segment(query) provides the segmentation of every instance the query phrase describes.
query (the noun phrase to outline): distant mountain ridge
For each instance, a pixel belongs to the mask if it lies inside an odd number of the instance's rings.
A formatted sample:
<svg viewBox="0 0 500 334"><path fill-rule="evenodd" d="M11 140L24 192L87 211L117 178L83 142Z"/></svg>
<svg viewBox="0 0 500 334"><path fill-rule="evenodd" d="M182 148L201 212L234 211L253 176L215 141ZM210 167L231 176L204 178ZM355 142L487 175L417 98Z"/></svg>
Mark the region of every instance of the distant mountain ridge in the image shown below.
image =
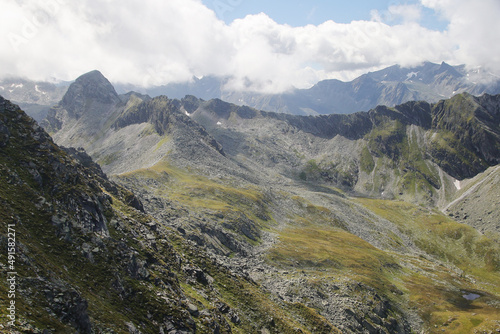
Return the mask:
<svg viewBox="0 0 500 334"><path fill-rule="evenodd" d="M378 71L365 74L349 82L344 82L336 79L321 81L309 89L295 89L289 92L278 94L269 94L234 91L226 87L229 78L219 78L211 76L200 78L193 78L192 83L170 84L143 90L151 96L166 95L172 98L182 98L186 95L193 95L206 100L216 98L239 105L246 105L261 110L302 115L329 114L338 113L345 114L361 111L367 111L379 105L385 105L390 107L410 101L419 101L436 102L442 99L449 98L458 93L466 92L478 96L484 93L493 94L500 94L500 77L480 69L467 69L464 65L452 66L446 63L437 64L426 62L419 66L406 68L396 65ZM137 87L128 86L127 89L137 90ZM125 91L125 87L119 87L118 91Z"/></svg>
<svg viewBox="0 0 500 334"><path fill-rule="evenodd" d="M39 122L46 116L49 108L59 102L64 95L70 83L55 84L47 82L35 81L19 78L7 78L0 81L0 95L7 99L14 101L20 105L29 115Z"/></svg>
<svg viewBox="0 0 500 334"><path fill-rule="evenodd" d="M361 111L367 111L379 105L385 105L391 107L410 101L419 101L436 102L442 99L449 98L458 93L467 92L477 96L484 93L495 94L500 93L500 79L487 73L477 73L473 71L467 71L464 66L451 66L445 63L440 64L424 63L423 65L411 68L404 68L397 65L378 71L365 74L350 82L344 82L337 80L326 80L320 82L309 89L296 90L288 93L264 96L251 96L235 93L223 97L225 101L241 104L246 104L257 109L306 115L311 114L326 114L339 113L346 114ZM488 83L475 82L471 80L471 74L477 80L483 80Z"/></svg>
<svg viewBox="0 0 500 334"><path fill-rule="evenodd" d="M361 111L367 111L379 105L394 106L409 101L421 101L434 102L451 97L458 93L467 92L476 96L486 93L492 95L500 93L500 77L479 68L471 70L462 65L454 66L445 63L437 64L426 62L419 66L406 68L396 65L374 72L367 73L349 82L337 80L322 80L309 89L297 89L279 94L267 94L235 91L227 87L230 77L207 76L199 78L195 77L189 82L144 88L128 84L115 84L116 91L121 94L133 91L144 93L152 97L165 95L171 98L181 99L188 94L206 100L216 98L239 105L245 105L261 110L303 115L329 114L336 113L346 114ZM40 121L45 117L49 108L61 100L71 82L56 84L11 78L0 81L0 95L21 105L29 115Z"/></svg>

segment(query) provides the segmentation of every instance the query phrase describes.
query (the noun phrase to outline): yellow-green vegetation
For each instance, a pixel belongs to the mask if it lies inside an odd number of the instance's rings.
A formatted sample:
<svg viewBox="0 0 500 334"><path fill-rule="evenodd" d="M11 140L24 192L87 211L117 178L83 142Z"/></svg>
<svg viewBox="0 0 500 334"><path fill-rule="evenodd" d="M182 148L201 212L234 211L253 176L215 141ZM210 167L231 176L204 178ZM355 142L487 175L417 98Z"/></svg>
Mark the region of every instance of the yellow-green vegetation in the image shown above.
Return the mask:
<svg viewBox="0 0 500 334"><path fill-rule="evenodd" d="M364 145L360 156L360 166L361 170L368 174L372 172L374 170L375 166L375 162L371 153L366 145Z"/></svg>
<svg viewBox="0 0 500 334"><path fill-rule="evenodd" d="M326 271L341 274L365 283L383 291L389 283L389 278L394 270L398 268L397 262L389 255L356 236L338 228L322 226L289 227L279 233L279 244L269 251L268 259L273 263L287 267L294 267L317 272Z"/></svg>
<svg viewBox="0 0 500 334"><path fill-rule="evenodd" d="M97 163L101 165L102 166L106 166L111 164L116 161L120 158L120 154L119 152L115 152L101 158L97 160Z"/></svg>
<svg viewBox="0 0 500 334"><path fill-rule="evenodd" d="M245 188L235 187L228 183L218 182L176 167L165 161L163 161L150 168L138 170L131 173L121 175L120 177L145 180L144 185L148 188L148 180L155 180L155 185L150 190L158 196L174 202L192 212L202 212L221 217L217 219L232 221L233 227L237 230L244 225L245 231L252 231L256 233L242 233L242 237L246 237L246 241L253 244L259 241L257 229L269 228L274 222L265 197L256 186L249 186Z"/></svg>
<svg viewBox="0 0 500 334"><path fill-rule="evenodd" d="M165 173L169 176L171 181L178 184L174 189L170 188L167 192L174 199L191 206L198 207L212 208L217 209L224 207L230 207L242 203L259 202L263 202L263 195L254 187L249 187L246 189L241 189L219 183L202 176L183 170L165 162L160 162L147 170L159 174Z"/></svg>
<svg viewBox="0 0 500 334"><path fill-rule="evenodd" d="M412 273L402 279L409 293L410 306L418 309L421 316L426 321L430 333L459 333L464 334L477 332L482 333L500 329L498 322L500 318L500 311L498 307L499 297L490 294L473 290L467 290L460 287L469 285L466 280L453 274L446 267L431 265L426 266L421 259L415 265L426 270L424 274ZM477 292L480 297L476 300L470 302L462 296L471 292Z"/></svg>
<svg viewBox="0 0 500 334"><path fill-rule="evenodd" d="M405 202L365 199L358 199L361 203L380 216L389 220L399 226L400 230L412 238L421 249L441 260L452 263L468 273L490 276L488 273L500 273L500 247L497 241L492 240L478 232L470 226L458 223L437 211L414 205Z"/></svg>
<svg viewBox="0 0 500 334"><path fill-rule="evenodd" d="M500 311L499 307L500 301L500 246L497 240L493 240L479 233L470 226L458 223L438 212L403 202L366 199L357 200L378 215L389 220L397 225L401 231L410 237L416 245L432 257L450 265L446 266L439 265L434 261L422 257L418 258L405 256L400 256L401 261L406 263L408 268L418 268L418 270L407 270L399 277L403 283L402 289L407 291L412 305L418 309L432 332L440 332L444 329L448 333L470 333L474 330L491 330L499 328ZM476 293L482 297L472 301L466 300L463 296L467 291ZM459 271L452 270L453 266L459 267Z"/></svg>
<svg viewBox="0 0 500 334"><path fill-rule="evenodd" d="M290 217L291 223L292 226L307 227L324 227L329 228L333 227L340 228L345 230L345 224L337 219L332 211L324 206L316 205L305 199L299 196L293 196L292 199L296 208L302 209L302 211L294 216ZM332 191L336 191L333 188Z"/></svg>

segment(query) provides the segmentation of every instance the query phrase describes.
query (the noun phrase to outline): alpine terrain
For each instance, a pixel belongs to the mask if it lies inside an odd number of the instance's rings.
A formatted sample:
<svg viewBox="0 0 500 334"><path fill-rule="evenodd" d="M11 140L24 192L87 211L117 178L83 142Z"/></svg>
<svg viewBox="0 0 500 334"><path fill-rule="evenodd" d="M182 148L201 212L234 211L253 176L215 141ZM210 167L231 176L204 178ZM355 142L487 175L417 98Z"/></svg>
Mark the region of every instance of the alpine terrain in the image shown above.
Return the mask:
<svg viewBox="0 0 500 334"><path fill-rule="evenodd" d="M13 286L1 285L1 305L15 304L15 320L2 329L15 333L496 333L500 328L500 95L450 92L450 98L438 100L414 93L408 87L421 87L428 77L407 73L397 67L363 77L364 84L380 75L386 83L380 90L394 89L406 97L392 106L370 106L368 111L351 113L371 105L365 100L340 112L333 105L327 115L305 116L268 112L215 99L153 97L134 92L121 95L99 71L92 71L76 79L39 125L16 105L0 98L0 160L1 242L5 251L15 241L15 256L10 258L6 251L0 253L4 278L16 270L15 298L8 295ZM302 108L298 101L317 89L342 94L336 82L326 82L289 100L291 105ZM442 83L458 69L445 65L424 64L443 74ZM314 113L323 113L330 100L323 100ZM414 81L403 86L391 84L403 77ZM3 318L12 313L5 307L0 308Z"/></svg>

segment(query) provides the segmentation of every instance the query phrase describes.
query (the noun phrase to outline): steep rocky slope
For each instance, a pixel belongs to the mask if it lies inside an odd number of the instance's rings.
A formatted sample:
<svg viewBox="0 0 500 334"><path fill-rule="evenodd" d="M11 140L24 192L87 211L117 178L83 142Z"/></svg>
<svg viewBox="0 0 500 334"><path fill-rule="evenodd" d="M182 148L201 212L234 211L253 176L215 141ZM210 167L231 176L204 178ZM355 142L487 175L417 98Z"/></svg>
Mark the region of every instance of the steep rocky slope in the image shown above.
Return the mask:
<svg viewBox="0 0 500 334"><path fill-rule="evenodd" d="M219 164L217 156L224 155L223 150L205 130L190 119L186 114L192 108L187 101L185 106L179 102L165 97L159 97L153 100L147 96L134 93L118 96L114 88L100 72L94 71L80 77L71 85L61 102L50 110L48 116L41 124L54 138L57 143L64 146L83 147L103 168L106 173L121 173L155 165L169 153L176 159L182 159L185 154L174 155L181 150L190 150L195 153L197 147L203 146L210 150L206 154L215 164ZM191 153L190 157L197 156Z"/></svg>
<svg viewBox="0 0 500 334"><path fill-rule="evenodd" d="M500 234L500 225L498 224L500 217L498 207L500 203L500 168L495 166L478 175L471 179L467 179L456 183L459 190L451 202L444 207L443 211L458 221L463 222L474 227L484 234Z"/></svg>
<svg viewBox="0 0 500 334"><path fill-rule="evenodd" d="M3 278L15 279L15 284L0 286L1 314L4 320L10 315L9 321L1 324L1 331L11 333L216 333L272 331L278 333L311 332L307 329L316 328L315 332L329 333L337 331L325 318L302 305L270 300L265 292L251 280L235 274L205 255L203 250L181 237L167 226L167 220L157 220L144 212L143 204L129 191L107 179L99 167L82 150L68 149L64 150L55 145L47 133L15 105L0 97L0 200L2 205L0 242L3 250L15 243L10 259L6 251L0 253ZM181 214L180 209L165 205L162 211L173 216ZM15 311L8 310L6 305L15 305Z"/></svg>
<svg viewBox="0 0 500 334"><path fill-rule="evenodd" d="M478 98L465 94L438 103L410 102L393 108L378 107L366 113L309 117L269 113L216 100L202 101L190 95L178 101L162 97L152 98L132 93L120 96L117 103L101 103L98 98L68 99L52 109L45 126L59 143L70 146L83 146L102 166L114 181L132 190L142 201L145 211L166 227L176 231L198 251L206 253L212 261L267 291L267 296L254 299L271 307L305 332L329 332L332 325L347 333L403 333L415 331L462 333L498 329L499 309L499 241L495 235L483 235L474 228L436 210L436 205L445 206L460 195L456 183L498 164L498 137L499 97L486 95ZM93 81L82 77L67 91L92 92L94 88L77 87L89 85L106 87L106 96L117 96L103 76L92 72ZM239 309L240 319L254 313L255 304L247 305L244 292L240 300L228 299L227 304ZM265 317L258 325L279 334L278 320ZM481 296L475 300L466 300L469 292ZM83 110L82 114L68 112L68 106L74 110Z"/></svg>

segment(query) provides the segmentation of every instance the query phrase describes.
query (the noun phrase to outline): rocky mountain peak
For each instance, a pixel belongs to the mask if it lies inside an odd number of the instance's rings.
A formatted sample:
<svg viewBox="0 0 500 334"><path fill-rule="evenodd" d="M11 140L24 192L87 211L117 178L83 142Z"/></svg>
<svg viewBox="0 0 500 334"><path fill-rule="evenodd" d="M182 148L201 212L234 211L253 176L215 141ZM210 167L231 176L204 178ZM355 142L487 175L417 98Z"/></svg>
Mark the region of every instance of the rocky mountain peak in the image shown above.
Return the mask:
<svg viewBox="0 0 500 334"><path fill-rule="evenodd" d="M75 114L75 116L80 116L83 111L88 108L87 104L91 100L98 103L105 104L117 104L120 100L112 84L103 76L101 72L94 70L83 75L76 79L74 83L72 83L61 101L61 105L67 110Z"/></svg>

